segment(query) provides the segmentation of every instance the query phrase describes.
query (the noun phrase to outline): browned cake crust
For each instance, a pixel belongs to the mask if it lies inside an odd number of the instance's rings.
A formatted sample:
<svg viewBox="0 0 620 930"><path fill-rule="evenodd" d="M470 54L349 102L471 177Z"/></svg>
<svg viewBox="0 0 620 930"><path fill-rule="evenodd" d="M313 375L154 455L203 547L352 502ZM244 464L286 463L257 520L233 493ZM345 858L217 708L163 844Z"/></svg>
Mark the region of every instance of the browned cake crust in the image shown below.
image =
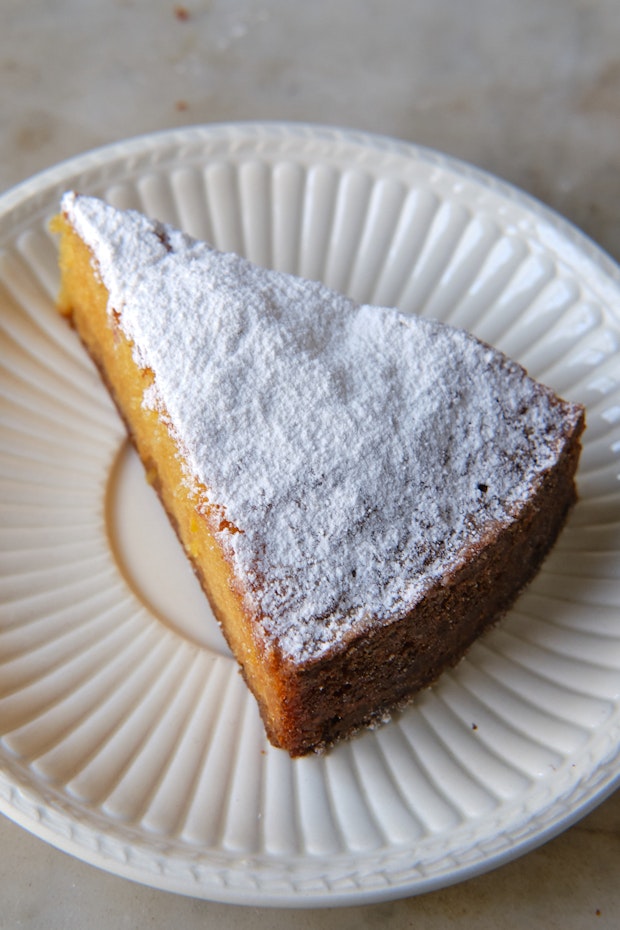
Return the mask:
<svg viewBox="0 0 620 930"><path fill-rule="evenodd" d="M531 580L556 538L575 499L574 477L580 452L579 438L584 426L584 412L557 399L552 402L567 412L566 426L554 440L557 453L555 464L533 483L526 498L511 521L488 521L456 568L449 568L410 609L406 609L386 622L352 626L338 641L315 657L296 659L265 639L260 616L248 610L246 595L228 555L217 539L223 524L220 510L196 508L194 493L186 488L181 451L163 417L144 403L145 393L157 374L136 364L131 345L108 306L108 294L90 250L62 217L55 224L61 234L61 265L64 287L59 301L61 310L70 317L116 403L147 472L190 559L247 682L256 697L270 741L295 756L322 749L364 727L384 719L461 658L474 639L506 612L524 586Z"/></svg>
<svg viewBox="0 0 620 930"><path fill-rule="evenodd" d="M472 549L464 565L449 575L403 618L386 627L376 628L348 643L346 649L301 669L286 669L293 718L299 723L289 737L293 754L302 753L309 747L327 746L363 727L382 720L393 710L401 708L413 699L418 691L437 680L443 671L457 663L476 639L507 612L523 588L536 574L562 527L576 496L573 478L579 455L579 444L576 438L563 452L557 470L547 475L516 521L509 526L490 531L486 545Z"/></svg>

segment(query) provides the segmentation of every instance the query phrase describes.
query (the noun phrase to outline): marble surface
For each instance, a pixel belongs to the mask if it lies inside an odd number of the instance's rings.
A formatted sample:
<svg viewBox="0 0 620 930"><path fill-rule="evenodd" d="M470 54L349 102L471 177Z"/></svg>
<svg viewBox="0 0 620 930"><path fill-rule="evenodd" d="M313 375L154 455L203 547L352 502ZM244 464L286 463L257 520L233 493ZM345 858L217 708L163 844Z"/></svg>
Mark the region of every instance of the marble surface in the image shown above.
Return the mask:
<svg viewBox="0 0 620 930"><path fill-rule="evenodd" d="M160 0L28 0L3 0L0 12L0 191L80 151L136 134L188 124L245 119L303 120L372 130L428 145L472 162L524 188L574 221L614 257L620 260L620 6L616 0L472 0L344 0L307 3L278 0L197 0L180 5ZM299 930L363 928L462 928L616 928L620 911L620 793L616 793L569 830L535 851L491 873L422 897L366 907L295 912ZM105 873L53 849L5 819L0 819L0 928L83 928L251 927L263 930L291 926L291 911L234 907L193 900L143 887Z"/></svg>

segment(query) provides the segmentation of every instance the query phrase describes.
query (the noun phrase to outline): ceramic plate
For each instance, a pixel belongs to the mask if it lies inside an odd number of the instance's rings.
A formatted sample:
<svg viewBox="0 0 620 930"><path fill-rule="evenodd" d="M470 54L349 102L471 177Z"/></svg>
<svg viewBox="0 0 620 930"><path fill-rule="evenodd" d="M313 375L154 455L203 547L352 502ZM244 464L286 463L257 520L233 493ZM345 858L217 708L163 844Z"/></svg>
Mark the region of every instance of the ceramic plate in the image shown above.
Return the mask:
<svg viewBox="0 0 620 930"><path fill-rule="evenodd" d="M237 124L173 131L107 147L45 172L0 198L0 369L2 408L0 443L0 810L56 847L117 874L163 889L226 902L297 906L352 904L420 893L483 872L539 844L577 819L616 787L620 773L620 288L617 266L568 224L518 191L449 158L406 144L344 131L299 125ZM326 755L295 760L268 745L256 710L205 602L131 450L111 404L74 334L53 308L57 290L56 245L46 226L66 188L97 194L122 207L133 206L267 266L319 279L357 299L391 305L463 326L511 354L561 394L587 405L588 426L579 478L580 503L542 571L505 620L476 644L463 662L389 724L344 744Z"/></svg>

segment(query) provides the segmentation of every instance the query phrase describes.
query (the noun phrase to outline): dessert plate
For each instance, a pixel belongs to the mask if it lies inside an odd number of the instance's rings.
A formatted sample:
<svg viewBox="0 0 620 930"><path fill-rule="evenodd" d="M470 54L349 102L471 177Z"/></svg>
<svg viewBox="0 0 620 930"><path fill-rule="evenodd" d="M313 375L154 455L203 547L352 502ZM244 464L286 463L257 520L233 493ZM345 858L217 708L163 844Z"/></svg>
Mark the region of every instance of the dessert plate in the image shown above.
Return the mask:
<svg viewBox="0 0 620 930"><path fill-rule="evenodd" d="M355 904L417 894L484 872L538 845L582 816L617 786L620 773L620 395L620 275L612 261L570 225L525 195L462 163L402 142L329 128L283 124L235 124L177 130L116 144L49 170L0 197L0 501L0 810L29 831L87 862L143 883L193 896L233 903L298 906ZM55 313L56 245L46 226L67 187L99 195L122 207L132 206L260 263L323 281L361 300L392 305L461 325L511 354L558 392L587 406L588 425L579 475L580 501L545 567L505 619L473 647L464 661L391 722L321 755L294 760L267 744L255 707L94 370L70 328Z"/></svg>

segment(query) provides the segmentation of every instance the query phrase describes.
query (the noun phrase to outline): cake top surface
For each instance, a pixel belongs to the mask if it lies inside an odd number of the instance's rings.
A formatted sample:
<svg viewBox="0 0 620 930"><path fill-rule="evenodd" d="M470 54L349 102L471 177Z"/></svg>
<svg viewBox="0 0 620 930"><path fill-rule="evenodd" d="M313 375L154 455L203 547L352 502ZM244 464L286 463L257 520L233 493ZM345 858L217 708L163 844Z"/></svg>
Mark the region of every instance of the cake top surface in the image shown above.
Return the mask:
<svg viewBox="0 0 620 930"><path fill-rule="evenodd" d="M62 211L95 256L97 270L109 293L109 309L132 344L136 362L155 374L143 403L163 412L186 462L187 479L209 488L209 500L240 533L223 526L217 534L247 592L248 605L259 621L267 643L276 643L285 656L299 662L310 661L371 623L394 620L410 609L439 578L462 563L469 545L482 542L492 520L513 520L541 474L555 463L564 433L578 420L579 412L530 379L517 363L458 329L390 309L358 304L318 283L257 267L239 256L224 253L133 211L119 211L94 198L67 193L62 200Z"/></svg>

